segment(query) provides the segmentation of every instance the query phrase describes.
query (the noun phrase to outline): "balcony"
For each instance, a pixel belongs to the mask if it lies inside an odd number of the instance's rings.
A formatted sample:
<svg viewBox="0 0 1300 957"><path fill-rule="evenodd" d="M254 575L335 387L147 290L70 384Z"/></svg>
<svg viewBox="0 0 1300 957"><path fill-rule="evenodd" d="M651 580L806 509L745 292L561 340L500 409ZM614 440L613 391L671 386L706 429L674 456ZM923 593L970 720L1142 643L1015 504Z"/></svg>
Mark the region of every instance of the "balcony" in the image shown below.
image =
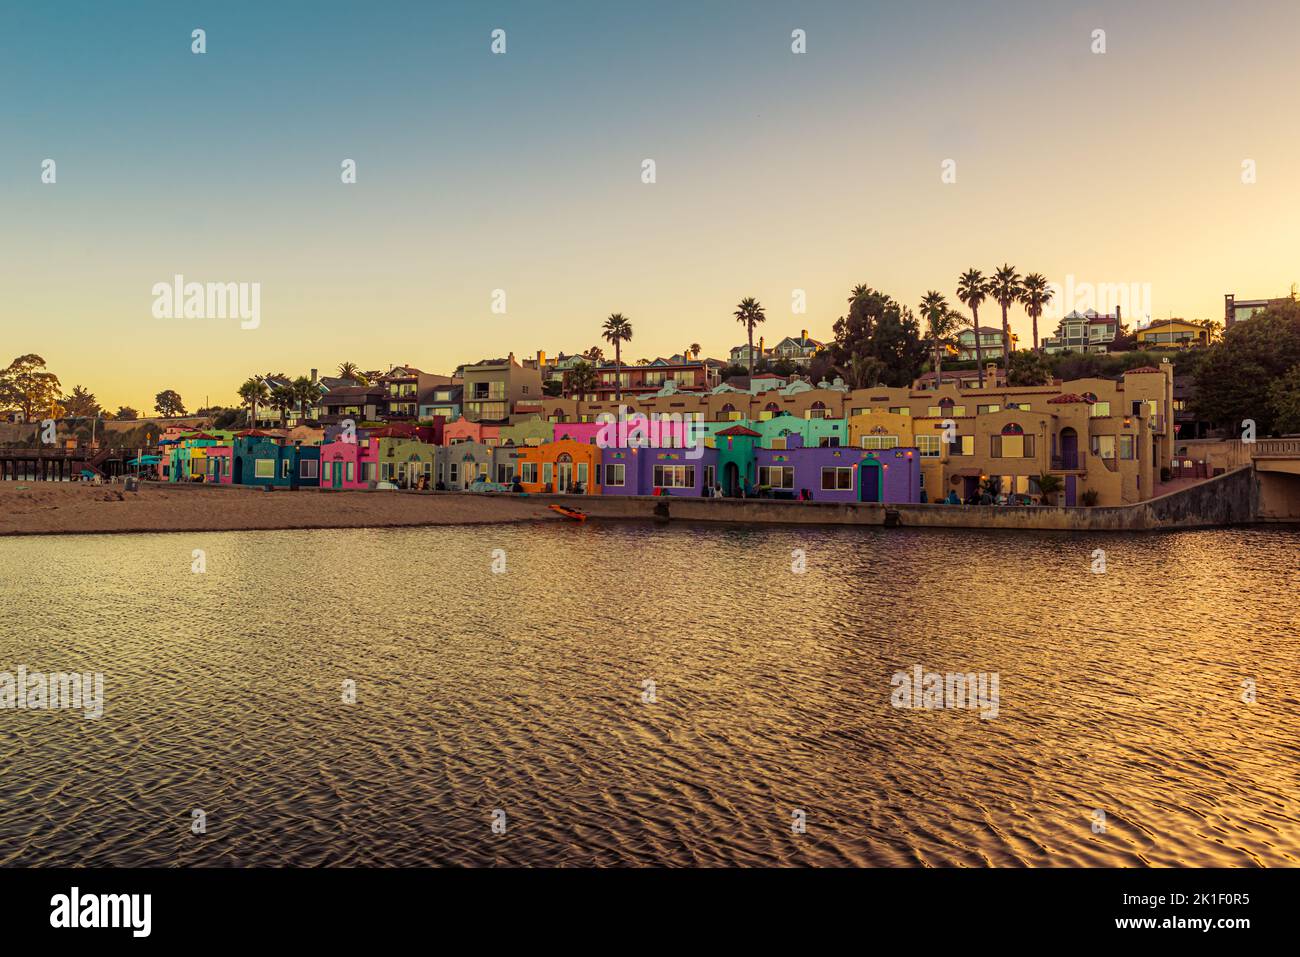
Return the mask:
<svg viewBox="0 0 1300 957"><path fill-rule="evenodd" d="M1078 451L1079 452L1059 454L1051 456L1051 471L1062 471L1079 472L1086 471L1086 452Z"/></svg>

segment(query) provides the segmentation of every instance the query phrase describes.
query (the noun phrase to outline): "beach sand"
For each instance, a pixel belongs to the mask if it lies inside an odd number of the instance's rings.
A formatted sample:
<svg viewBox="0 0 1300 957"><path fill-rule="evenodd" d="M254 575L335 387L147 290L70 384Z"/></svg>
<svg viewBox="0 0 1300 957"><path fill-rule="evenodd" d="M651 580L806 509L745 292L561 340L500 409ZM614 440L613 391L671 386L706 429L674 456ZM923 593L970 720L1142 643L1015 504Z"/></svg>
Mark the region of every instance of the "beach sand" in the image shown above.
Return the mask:
<svg viewBox="0 0 1300 957"><path fill-rule="evenodd" d="M122 484L98 486L77 483L2 481L0 485L0 535L172 531L203 531L410 526L556 520L543 502L494 496L487 499L471 495L388 492L299 490L267 492L255 488L142 483L139 492L125 492Z"/></svg>

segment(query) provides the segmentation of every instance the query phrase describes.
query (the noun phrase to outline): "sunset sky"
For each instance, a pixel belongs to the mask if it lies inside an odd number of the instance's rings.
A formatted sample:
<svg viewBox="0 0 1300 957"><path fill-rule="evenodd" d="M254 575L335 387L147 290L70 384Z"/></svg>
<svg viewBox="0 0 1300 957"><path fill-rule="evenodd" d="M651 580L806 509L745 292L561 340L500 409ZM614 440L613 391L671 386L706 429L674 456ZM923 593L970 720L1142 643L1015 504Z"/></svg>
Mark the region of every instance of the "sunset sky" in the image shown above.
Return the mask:
<svg viewBox="0 0 1300 957"><path fill-rule="evenodd" d="M0 10L0 363L36 351L68 388L82 383L106 405L151 410L156 391L176 388L189 406L238 403L234 390L251 373L413 364L433 373L485 357L580 351L597 343L602 318L618 310L634 323L628 359L671 354L696 341L720 359L744 337L731 314L740 297L755 295L766 307L768 344L804 328L826 339L852 285L866 282L913 306L930 287L953 296L960 271L1008 262L1058 282L1150 284L1154 317L1222 318L1222 295L1282 296L1300 276L1300 73L1295 60L1300 4L1241 3L1232 15L1188 2L1094 3L1047 10L1039 3L699 2L534 3L9 3ZM155 319L151 287L180 273L192 281L261 283L261 327L242 331L237 320ZM807 315L791 314L792 289L807 290ZM507 54L490 53L492 29L507 30ZM358 183L339 182L343 159L357 160ZM207 54L191 54L192 29L207 30ZM807 31L807 54L790 52L793 29ZM57 184L40 182L45 158L57 161ZM640 182L644 158L656 160L657 183ZM944 159L957 161L957 183L940 182ZM1106 30L1106 54L1091 53L1093 29ZM492 314L491 295L506 290L508 313ZM1258 182L1242 184L1245 159L1255 160ZM1016 309L1012 327L1027 340L1029 321Z"/></svg>

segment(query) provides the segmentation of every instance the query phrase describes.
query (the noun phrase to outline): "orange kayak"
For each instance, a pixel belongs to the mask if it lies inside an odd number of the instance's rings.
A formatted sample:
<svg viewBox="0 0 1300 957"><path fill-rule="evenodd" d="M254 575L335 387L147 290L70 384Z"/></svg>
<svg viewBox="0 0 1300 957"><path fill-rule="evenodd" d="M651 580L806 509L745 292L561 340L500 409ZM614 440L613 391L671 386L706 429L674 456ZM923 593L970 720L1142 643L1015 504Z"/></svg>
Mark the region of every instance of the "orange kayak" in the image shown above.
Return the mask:
<svg viewBox="0 0 1300 957"><path fill-rule="evenodd" d="M552 510L565 517L580 522L585 522L588 516L580 510L560 505L553 504L548 506Z"/></svg>

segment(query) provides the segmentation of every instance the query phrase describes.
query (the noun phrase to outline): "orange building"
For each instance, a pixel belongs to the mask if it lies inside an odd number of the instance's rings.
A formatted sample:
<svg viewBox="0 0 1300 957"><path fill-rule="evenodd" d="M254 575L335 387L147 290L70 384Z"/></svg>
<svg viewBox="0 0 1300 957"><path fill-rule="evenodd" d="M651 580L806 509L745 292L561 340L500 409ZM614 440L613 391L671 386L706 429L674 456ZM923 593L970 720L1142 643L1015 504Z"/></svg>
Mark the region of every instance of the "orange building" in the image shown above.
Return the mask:
<svg viewBox="0 0 1300 957"><path fill-rule="evenodd" d="M549 492L572 492L580 488L582 494L600 494L598 467L601 460L601 450L597 445L564 439L538 446L518 448L515 462L520 483L526 492L536 493Z"/></svg>

